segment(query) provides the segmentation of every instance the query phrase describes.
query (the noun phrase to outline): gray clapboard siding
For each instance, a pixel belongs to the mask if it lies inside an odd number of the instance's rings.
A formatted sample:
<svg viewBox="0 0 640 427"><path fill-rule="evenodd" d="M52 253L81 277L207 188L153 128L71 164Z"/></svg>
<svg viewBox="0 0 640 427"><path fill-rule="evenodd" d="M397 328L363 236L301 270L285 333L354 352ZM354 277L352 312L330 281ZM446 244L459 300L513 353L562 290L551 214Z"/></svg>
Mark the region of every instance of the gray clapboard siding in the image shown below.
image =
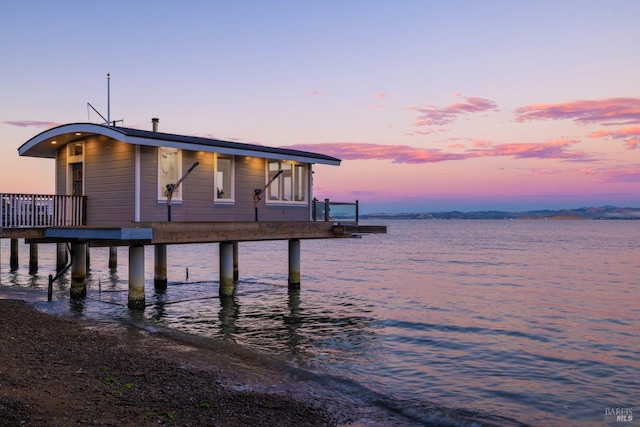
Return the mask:
<svg viewBox="0 0 640 427"><path fill-rule="evenodd" d="M182 150L182 170L184 174L197 160L198 165L181 185L181 200L172 200L172 221L192 221L197 222L220 221L253 221L255 214L253 197L255 189L263 189L266 179L264 158L238 156L234 157L234 201L215 201L214 153ZM84 186L87 197L87 218L89 226L129 226L135 219L135 146L102 137L94 137L85 139L84 160ZM167 221L167 206L164 197L159 200L158 181L158 148L149 146L140 146L140 221ZM309 221L309 199L302 205L266 204L264 193L258 208L260 221ZM56 158L56 194L67 194L68 183L67 147L61 147Z"/></svg>
<svg viewBox="0 0 640 427"><path fill-rule="evenodd" d="M84 156L85 168L84 182L87 199L87 219L88 225L126 226L134 220L135 196L134 173L134 146L118 141L99 138L88 138L85 142Z"/></svg>

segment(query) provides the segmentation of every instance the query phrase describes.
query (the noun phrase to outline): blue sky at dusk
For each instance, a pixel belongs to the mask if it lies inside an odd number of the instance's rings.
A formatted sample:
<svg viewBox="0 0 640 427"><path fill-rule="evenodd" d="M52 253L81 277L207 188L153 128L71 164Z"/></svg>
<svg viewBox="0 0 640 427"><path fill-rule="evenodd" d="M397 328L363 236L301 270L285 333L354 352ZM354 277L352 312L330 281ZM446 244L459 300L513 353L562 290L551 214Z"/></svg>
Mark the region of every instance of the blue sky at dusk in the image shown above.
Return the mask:
<svg viewBox="0 0 640 427"><path fill-rule="evenodd" d="M638 53L640 2L635 0L527 1L140 1L7 1L0 4L0 139L0 192L53 193L53 160L19 158L17 148L34 135L59 124L102 120L86 104L107 115L107 73L111 73L111 119L127 127L151 129L151 117L160 117L160 131L321 152L344 159L341 166L316 166L314 196L342 201L360 200L363 212L563 208L608 205L640 207L640 57Z"/></svg>

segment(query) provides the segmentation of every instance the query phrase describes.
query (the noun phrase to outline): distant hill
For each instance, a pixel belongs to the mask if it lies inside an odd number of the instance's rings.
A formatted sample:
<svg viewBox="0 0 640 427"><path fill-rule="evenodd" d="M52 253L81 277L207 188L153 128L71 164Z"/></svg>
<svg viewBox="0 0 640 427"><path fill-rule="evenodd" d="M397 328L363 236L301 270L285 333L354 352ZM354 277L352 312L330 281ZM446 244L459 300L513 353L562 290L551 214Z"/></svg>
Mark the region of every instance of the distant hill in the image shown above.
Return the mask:
<svg viewBox="0 0 640 427"><path fill-rule="evenodd" d="M383 213L363 214L359 215L361 219L527 219L534 220L538 219L547 220L555 219L559 220L566 219L626 219L624 220L636 219L640 220L640 208L624 208L609 206L603 206L601 207L593 207L573 209L553 210L536 210L517 212L495 211L462 212L458 211L438 212L416 213Z"/></svg>

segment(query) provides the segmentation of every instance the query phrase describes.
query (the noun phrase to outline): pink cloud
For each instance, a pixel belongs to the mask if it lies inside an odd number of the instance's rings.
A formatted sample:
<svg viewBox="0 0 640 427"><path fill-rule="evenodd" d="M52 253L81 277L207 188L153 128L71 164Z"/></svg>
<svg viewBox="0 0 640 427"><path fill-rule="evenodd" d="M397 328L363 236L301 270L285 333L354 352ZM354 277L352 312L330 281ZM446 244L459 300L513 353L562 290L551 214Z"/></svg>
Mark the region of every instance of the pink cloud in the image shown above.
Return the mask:
<svg viewBox="0 0 640 427"><path fill-rule="evenodd" d="M377 92L373 95L377 98L384 98L388 96L385 93Z"/></svg>
<svg viewBox="0 0 640 427"><path fill-rule="evenodd" d="M558 120L562 119L571 120L581 124L592 123L597 123L614 124L613 121L622 121L627 124L640 123L640 98L622 97L599 100L581 100L563 103L553 104L537 104L521 107L516 109L516 121L521 122L531 120L548 120L546 119Z"/></svg>
<svg viewBox="0 0 640 427"><path fill-rule="evenodd" d="M415 123L422 126L441 125L446 125L455 121L461 115L482 112L496 108L496 104L492 101L480 98L467 98L467 103L455 103L443 108L427 107L415 109L420 113Z"/></svg>
<svg viewBox="0 0 640 427"><path fill-rule="evenodd" d="M565 149L570 145L578 143L578 141L569 139L560 139L542 143L511 143L496 145L489 148L477 149L472 150L482 156L498 157L499 156L507 156L516 158L532 158L553 159L576 160L587 160L589 156L585 153L568 151Z"/></svg>
<svg viewBox="0 0 640 427"><path fill-rule="evenodd" d="M406 109L417 111L419 114L415 122L415 126L441 126L451 124L461 115L476 113L493 110L497 109L497 104L490 100L477 97L468 97L464 102L452 104L446 107L440 108L434 106L416 107L409 107Z"/></svg>
<svg viewBox="0 0 640 427"><path fill-rule="evenodd" d="M60 126L61 124L56 122L42 121L19 120L21 121L4 121L3 123L11 126L24 127L31 127L50 128Z"/></svg>
<svg viewBox="0 0 640 427"><path fill-rule="evenodd" d="M321 93L321 92L314 90L311 90L307 91L307 94L314 96L322 94Z"/></svg>
<svg viewBox="0 0 640 427"><path fill-rule="evenodd" d="M337 157L346 160L367 160L371 159L384 160L391 160L395 163L430 163L439 162L447 160L460 160L476 156L472 154L453 154L443 153L439 150L432 150L413 147L402 145L384 145L365 143L330 143L326 144L302 144L285 147L321 153Z"/></svg>
<svg viewBox="0 0 640 427"><path fill-rule="evenodd" d="M448 153L435 149L427 149L402 145L385 145L365 143L338 143L316 144L301 144L285 147L289 148L321 153L345 160L390 160L394 163L407 163L412 164L435 163L445 161L463 160L484 157L512 157L516 159L528 158L557 159L572 161L585 161L590 159L585 153L568 151L566 147L578 141L564 139L542 143L516 143L496 145L488 148L475 148L462 153Z"/></svg>
<svg viewBox="0 0 640 427"><path fill-rule="evenodd" d="M586 136L593 138L601 138L608 137L614 139L624 139L624 146L629 149L635 149L640 148L640 126L635 126L633 127L621 128L617 130L610 131L602 130L592 132Z"/></svg>

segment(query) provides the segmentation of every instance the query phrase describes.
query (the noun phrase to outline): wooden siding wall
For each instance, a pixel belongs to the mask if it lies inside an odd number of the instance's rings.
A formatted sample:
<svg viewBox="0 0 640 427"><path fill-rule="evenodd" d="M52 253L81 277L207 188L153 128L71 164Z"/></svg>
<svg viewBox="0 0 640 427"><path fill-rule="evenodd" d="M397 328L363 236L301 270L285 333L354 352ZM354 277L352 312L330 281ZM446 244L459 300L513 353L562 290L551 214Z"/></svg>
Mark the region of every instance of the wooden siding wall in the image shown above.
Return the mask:
<svg viewBox="0 0 640 427"><path fill-rule="evenodd" d="M265 161L261 158L236 156L234 166L234 179L235 194L234 203L226 202L214 202L215 185L214 180L214 153L182 151L182 174L197 161L199 164L181 185L182 201L172 200L172 221L253 221L255 216L253 199L254 189L263 187L265 183ZM141 147L141 221L167 221L167 202L158 200L157 179L158 181L157 147ZM265 206L263 198L259 205L259 220L264 221L308 221L310 217L310 209L308 204L296 206Z"/></svg>
<svg viewBox="0 0 640 427"><path fill-rule="evenodd" d="M236 156L234 164L234 202L214 202L215 185L214 180L214 153L182 151L182 174L196 161L200 163L181 185L182 201L176 200L172 201L172 221L191 221L198 222L221 221L253 221L255 217L253 197L254 189L262 189L265 184L265 162L264 158ZM135 221L135 146L100 136L85 139L84 156L84 192L87 197L87 226L124 227ZM157 148L142 146L140 150L141 162L141 185L140 220L146 222L167 220L167 202L158 199L158 159ZM307 203L299 205L266 205L264 195L258 206L259 221L310 221L310 198L309 193ZM67 146L59 148L56 160L56 194L67 194Z"/></svg>
<svg viewBox="0 0 640 427"><path fill-rule="evenodd" d="M175 199L175 193L172 202L172 221L200 221L210 206L213 192L207 170L212 177L213 164L213 154L182 151L182 173L186 172L196 160L201 164L193 170L189 177L184 180L180 187L180 193L182 197L182 201ZM158 199L158 149L154 147L141 147L141 221L167 221L167 206L165 200Z"/></svg>
<svg viewBox="0 0 640 427"><path fill-rule="evenodd" d="M100 136L85 140L84 155L84 190L87 197L87 226L126 226L135 220L134 146Z"/></svg>

